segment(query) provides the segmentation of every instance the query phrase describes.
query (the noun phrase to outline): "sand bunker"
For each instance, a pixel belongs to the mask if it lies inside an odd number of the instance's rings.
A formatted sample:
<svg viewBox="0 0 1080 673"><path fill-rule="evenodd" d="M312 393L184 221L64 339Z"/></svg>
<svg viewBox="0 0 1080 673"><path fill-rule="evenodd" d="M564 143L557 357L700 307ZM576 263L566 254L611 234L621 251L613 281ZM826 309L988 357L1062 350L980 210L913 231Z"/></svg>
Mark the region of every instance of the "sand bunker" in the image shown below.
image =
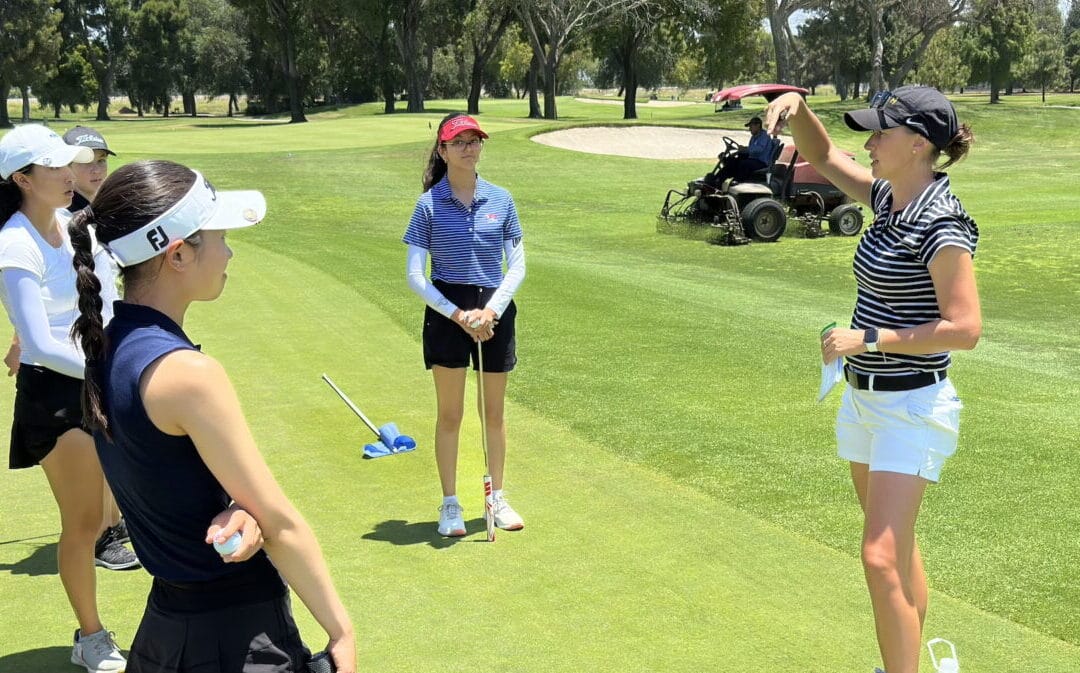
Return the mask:
<svg viewBox="0 0 1080 673"><path fill-rule="evenodd" d="M680 107L697 104L697 101L656 100L649 100L645 102L638 102L636 106L663 107ZM579 97L574 99L581 103L616 105L621 106L624 104L624 100L584 98Z"/></svg>
<svg viewBox="0 0 1080 673"><path fill-rule="evenodd" d="M726 129L695 129L655 126L622 126L618 127L579 127L541 134L531 137L535 142L559 148L589 153L656 159L715 159L724 148L723 137L727 136L744 145L749 141L749 132ZM786 144L791 142L790 137L780 136L781 141Z"/></svg>

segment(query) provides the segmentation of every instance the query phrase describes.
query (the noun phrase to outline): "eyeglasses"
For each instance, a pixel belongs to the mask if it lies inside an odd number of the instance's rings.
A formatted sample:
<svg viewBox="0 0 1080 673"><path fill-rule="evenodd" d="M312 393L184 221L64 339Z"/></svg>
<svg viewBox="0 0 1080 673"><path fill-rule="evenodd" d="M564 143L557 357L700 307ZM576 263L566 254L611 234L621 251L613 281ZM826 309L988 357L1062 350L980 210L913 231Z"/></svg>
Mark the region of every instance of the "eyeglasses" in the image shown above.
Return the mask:
<svg viewBox="0 0 1080 673"><path fill-rule="evenodd" d="M869 106L871 108L884 108L886 105L893 96L891 91L887 90L877 92L871 99Z"/></svg>
<svg viewBox="0 0 1080 673"><path fill-rule="evenodd" d="M484 144L484 139L477 138L469 141L457 140L442 143L443 146L449 146L456 150L473 149L480 149Z"/></svg>

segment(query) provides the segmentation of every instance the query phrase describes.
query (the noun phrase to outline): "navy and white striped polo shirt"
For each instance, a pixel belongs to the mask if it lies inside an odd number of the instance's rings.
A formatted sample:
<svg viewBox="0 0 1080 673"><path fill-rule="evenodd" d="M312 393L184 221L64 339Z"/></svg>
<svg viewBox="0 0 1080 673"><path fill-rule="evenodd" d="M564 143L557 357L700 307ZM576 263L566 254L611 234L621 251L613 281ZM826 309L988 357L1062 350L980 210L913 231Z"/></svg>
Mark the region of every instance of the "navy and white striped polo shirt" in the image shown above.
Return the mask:
<svg viewBox="0 0 1080 673"><path fill-rule="evenodd" d="M520 239L523 235L514 203L509 192L478 177L472 205L466 206L454 196L446 176L419 198L403 239L404 243L427 249L431 256L431 279L450 283L475 285L485 287L498 287L503 279L503 243L508 240Z"/></svg>
<svg viewBox="0 0 1080 673"><path fill-rule="evenodd" d="M892 213L893 195L891 185L885 180L874 180L871 191L871 206L875 215L874 223L864 234L856 250L853 266L858 288L856 305L851 324L852 329L881 328L908 328L942 318L927 265L944 246L957 246L975 255L979 229L949 188L949 177L943 173L936 173L934 182L900 212ZM924 355L910 355L878 352L848 356L848 363L857 370L868 373L894 375L945 370L951 363L949 352Z"/></svg>

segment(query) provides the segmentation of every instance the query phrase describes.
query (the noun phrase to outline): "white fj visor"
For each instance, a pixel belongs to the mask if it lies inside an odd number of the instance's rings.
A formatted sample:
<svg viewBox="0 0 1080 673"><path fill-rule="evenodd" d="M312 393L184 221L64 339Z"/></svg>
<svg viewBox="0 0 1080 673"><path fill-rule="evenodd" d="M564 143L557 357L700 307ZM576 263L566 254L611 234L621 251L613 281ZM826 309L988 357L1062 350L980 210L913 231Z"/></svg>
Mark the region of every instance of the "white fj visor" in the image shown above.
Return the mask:
<svg viewBox="0 0 1080 673"><path fill-rule="evenodd" d="M195 182L185 196L164 213L139 229L110 242L104 246L120 267L128 267L147 260L159 254L173 241L185 239L200 230L223 230L247 227L259 223L266 215L266 200L259 191L218 191L199 173L195 170Z"/></svg>

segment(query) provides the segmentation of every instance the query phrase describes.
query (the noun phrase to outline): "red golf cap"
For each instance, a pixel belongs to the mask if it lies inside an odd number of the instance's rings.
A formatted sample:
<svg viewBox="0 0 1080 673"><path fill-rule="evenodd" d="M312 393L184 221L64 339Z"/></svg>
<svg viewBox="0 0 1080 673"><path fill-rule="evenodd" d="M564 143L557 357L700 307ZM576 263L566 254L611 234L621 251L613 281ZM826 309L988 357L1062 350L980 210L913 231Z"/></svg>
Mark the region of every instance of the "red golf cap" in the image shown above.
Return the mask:
<svg viewBox="0 0 1080 673"><path fill-rule="evenodd" d="M473 117L466 115L461 115L451 119L443 125L439 133L439 142L446 142L451 140L462 132L471 130L477 132L481 138L487 138L489 137L481 128L478 123Z"/></svg>

